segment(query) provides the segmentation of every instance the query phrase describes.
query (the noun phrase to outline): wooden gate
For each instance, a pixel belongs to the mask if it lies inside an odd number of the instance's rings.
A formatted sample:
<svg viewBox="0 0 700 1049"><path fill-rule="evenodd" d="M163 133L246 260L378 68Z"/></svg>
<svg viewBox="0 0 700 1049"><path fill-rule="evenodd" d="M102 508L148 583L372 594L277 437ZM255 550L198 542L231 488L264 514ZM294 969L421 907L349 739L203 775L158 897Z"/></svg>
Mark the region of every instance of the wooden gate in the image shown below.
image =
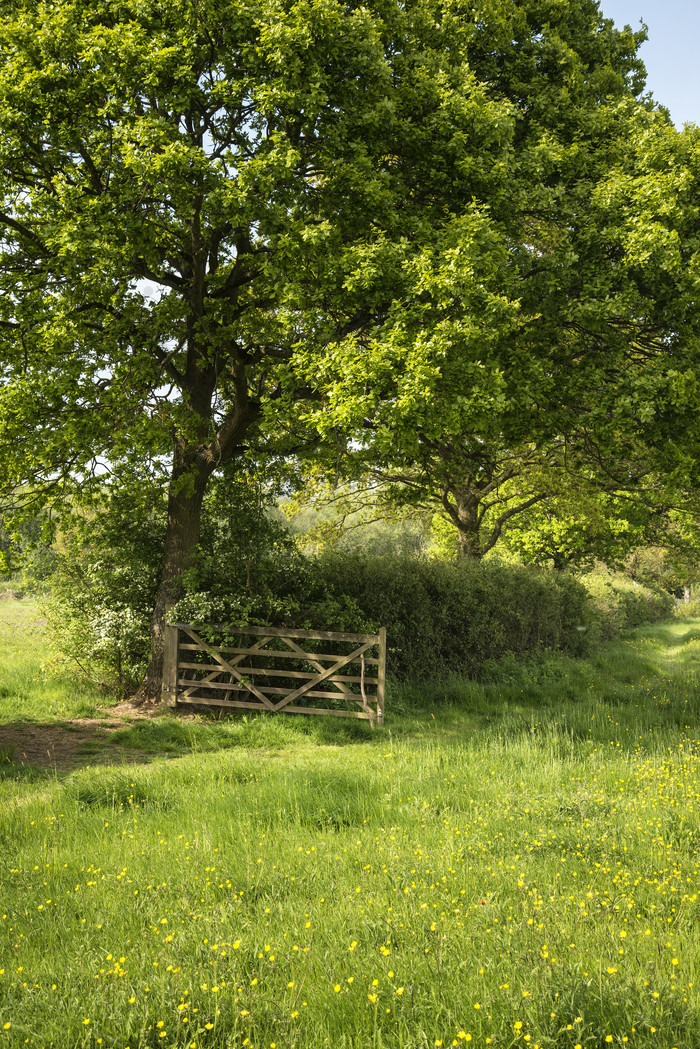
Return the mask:
<svg viewBox="0 0 700 1049"><path fill-rule="evenodd" d="M171 706L186 704L276 712L330 715L370 720L370 725L383 724L386 650L386 628L373 635L253 626L204 626L182 623L166 624L162 701ZM327 700L326 705L297 705L300 701Z"/></svg>

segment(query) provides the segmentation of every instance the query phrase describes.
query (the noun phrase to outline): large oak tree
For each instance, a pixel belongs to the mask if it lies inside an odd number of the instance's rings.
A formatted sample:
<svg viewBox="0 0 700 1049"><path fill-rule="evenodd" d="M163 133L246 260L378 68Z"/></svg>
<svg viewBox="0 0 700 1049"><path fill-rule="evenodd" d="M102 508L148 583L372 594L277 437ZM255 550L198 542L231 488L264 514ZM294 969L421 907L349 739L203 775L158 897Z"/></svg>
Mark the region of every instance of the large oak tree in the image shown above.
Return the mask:
<svg viewBox="0 0 700 1049"><path fill-rule="evenodd" d="M698 205L700 201L700 132L691 126L677 133L665 112L647 99L640 103L622 80L608 84L599 96L602 67L582 61L582 37L570 32L569 70L561 75L549 66L543 83L537 71L546 65L541 53L518 82L510 205L489 226L477 261L468 255L475 238L466 235L456 246L444 240L439 258L426 258L412 303L435 366L425 374L425 396L367 398L368 410L355 428L345 461L345 477L368 475L383 483L382 498L422 507L435 505L457 528L461 553L481 557L521 512L521 530L535 506L547 513L561 484L600 493L600 506L630 506L643 516L695 508L700 480L700 397L697 380L700 350ZM522 40L514 29L509 54L493 77L504 97L515 100L511 80ZM334 398L361 402L361 378L346 367L335 375ZM491 312L480 317L466 301L476 275ZM550 48L553 25L530 21L540 34L528 53ZM370 346L371 355L392 353L384 331L381 344ZM394 362L401 358L403 329L398 326ZM547 5L526 5L531 17ZM540 165L538 176L529 167L535 157ZM578 71L573 91L570 69Z"/></svg>
<svg viewBox="0 0 700 1049"><path fill-rule="evenodd" d="M448 433L501 413L519 432L542 394L553 411L552 389L585 389L609 350L596 336L601 324L617 347L630 340L596 311L610 289L598 267L599 240L583 262L574 257L571 237L585 235L584 206L637 116L631 100L642 88L637 36L602 19L596 0L485 0L481 3L381 0L369 7L327 0L60 0L44 3L4 0L0 4L0 447L4 487L53 498L89 487L96 463L168 465L168 519L161 580L152 622L153 657L144 692L157 693L164 610L196 556L203 496L212 473L241 454L254 437L266 436L280 453L313 431L328 439L373 424L380 454L396 437L429 427Z"/></svg>

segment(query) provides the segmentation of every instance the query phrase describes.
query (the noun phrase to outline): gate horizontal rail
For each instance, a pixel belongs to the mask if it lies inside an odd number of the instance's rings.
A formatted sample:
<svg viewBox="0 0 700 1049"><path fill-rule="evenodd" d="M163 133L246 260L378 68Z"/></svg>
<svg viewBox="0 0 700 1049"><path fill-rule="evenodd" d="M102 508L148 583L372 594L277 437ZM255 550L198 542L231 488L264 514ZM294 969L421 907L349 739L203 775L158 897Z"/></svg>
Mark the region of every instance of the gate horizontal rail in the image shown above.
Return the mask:
<svg viewBox="0 0 700 1049"><path fill-rule="evenodd" d="M383 724L386 656L386 628L375 634L364 634L239 625L190 624L177 622L166 625L162 693L162 701L170 706L191 705L277 712L318 714L369 720L371 726ZM308 700L320 699L334 701L333 707L299 706L293 702L302 698ZM298 641L321 642L308 652Z"/></svg>

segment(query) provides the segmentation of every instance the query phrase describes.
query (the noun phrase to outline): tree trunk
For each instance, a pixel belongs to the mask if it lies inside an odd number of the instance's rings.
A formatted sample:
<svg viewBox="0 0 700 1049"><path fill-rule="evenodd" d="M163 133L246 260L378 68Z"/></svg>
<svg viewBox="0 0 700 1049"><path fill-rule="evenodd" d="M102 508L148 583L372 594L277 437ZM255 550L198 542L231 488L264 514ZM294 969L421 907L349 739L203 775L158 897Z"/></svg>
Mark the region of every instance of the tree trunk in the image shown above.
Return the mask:
<svg viewBox="0 0 700 1049"><path fill-rule="evenodd" d="M143 682L134 699L135 705L160 701L163 667L164 630L166 606L183 596L182 574L195 563L200 538L202 507L207 484L213 471L213 463L200 455L194 454L181 447L176 447L169 490L167 523L160 583L157 591L150 629L151 659Z"/></svg>
<svg viewBox="0 0 700 1049"><path fill-rule="evenodd" d="M459 491L454 493L455 509L453 520L458 530L458 558L478 559L482 558L481 529L481 522L479 518L479 501L474 495Z"/></svg>
<svg viewBox="0 0 700 1049"><path fill-rule="evenodd" d="M134 700L136 704L159 701L161 697L166 606L184 596L183 574L195 564L200 540L202 508L207 485L216 468L232 458L243 437L258 417L260 404L249 397L244 363L238 362L229 375L235 390L234 407L223 421L214 437L208 440L211 420L211 407L216 377L215 372L202 376L193 364L188 390L188 401L200 425L200 443L179 438L175 442L168 500L168 513L161 575L151 622L151 659L143 682Z"/></svg>
<svg viewBox="0 0 700 1049"><path fill-rule="evenodd" d="M475 535L472 531L459 528L458 535L458 559L473 559L478 560L482 557L478 533Z"/></svg>

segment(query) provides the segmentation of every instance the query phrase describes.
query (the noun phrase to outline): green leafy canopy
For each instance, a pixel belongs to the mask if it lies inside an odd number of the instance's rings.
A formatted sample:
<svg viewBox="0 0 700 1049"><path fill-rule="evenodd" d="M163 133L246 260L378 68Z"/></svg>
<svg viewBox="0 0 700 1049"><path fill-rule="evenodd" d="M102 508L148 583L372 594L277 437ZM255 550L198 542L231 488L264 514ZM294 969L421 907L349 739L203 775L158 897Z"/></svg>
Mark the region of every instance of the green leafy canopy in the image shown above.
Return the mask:
<svg viewBox="0 0 700 1049"><path fill-rule="evenodd" d="M597 409L597 431L610 434L611 389L622 386L625 419L657 418L658 361L669 357L681 378L689 370L674 349L698 321L648 306L662 288L667 305L682 273L663 255L649 293L647 256L634 239L634 216L643 203L640 163L648 130L657 143L672 136L668 120L638 102L644 72L635 52L644 35L615 29L593 0L379 1L371 6L322 0L73 0L39 3L3 0L0 7L0 477L5 489L89 489L96 458L127 474L149 466L169 488L168 519L153 635L196 552L204 492L214 472L252 447L291 455L311 439L373 435L380 453L399 443L409 456L419 433L493 426L516 439L559 431L582 405ZM695 174L674 143L673 207L662 224L670 244L685 219ZM656 436L670 440L668 411ZM609 218L624 211L622 230Z"/></svg>

